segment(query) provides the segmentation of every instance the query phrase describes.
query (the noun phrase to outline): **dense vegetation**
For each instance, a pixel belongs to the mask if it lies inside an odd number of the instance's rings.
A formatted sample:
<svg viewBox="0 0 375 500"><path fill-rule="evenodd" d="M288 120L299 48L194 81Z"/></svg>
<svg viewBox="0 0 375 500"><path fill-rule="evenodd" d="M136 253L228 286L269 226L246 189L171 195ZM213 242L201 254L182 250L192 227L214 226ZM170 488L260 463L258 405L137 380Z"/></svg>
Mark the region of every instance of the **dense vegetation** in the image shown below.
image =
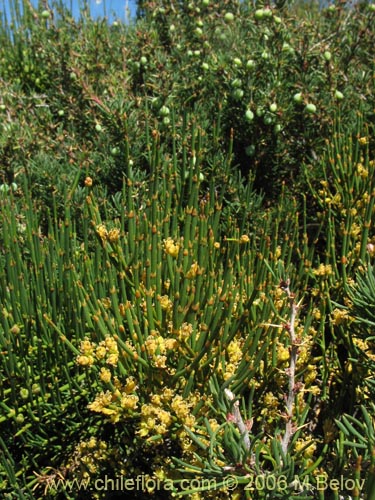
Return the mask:
<svg viewBox="0 0 375 500"><path fill-rule="evenodd" d="M33 7L26 1L13 3L10 18L3 15L0 32L0 300L0 490L4 499L136 498L291 499L375 499L375 336L374 122L375 118L375 4L340 1L320 10L316 4L274 2L271 6L233 0L210 0L138 2L138 20L131 25L92 19L85 8L77 21L61 3Z"/></svg>

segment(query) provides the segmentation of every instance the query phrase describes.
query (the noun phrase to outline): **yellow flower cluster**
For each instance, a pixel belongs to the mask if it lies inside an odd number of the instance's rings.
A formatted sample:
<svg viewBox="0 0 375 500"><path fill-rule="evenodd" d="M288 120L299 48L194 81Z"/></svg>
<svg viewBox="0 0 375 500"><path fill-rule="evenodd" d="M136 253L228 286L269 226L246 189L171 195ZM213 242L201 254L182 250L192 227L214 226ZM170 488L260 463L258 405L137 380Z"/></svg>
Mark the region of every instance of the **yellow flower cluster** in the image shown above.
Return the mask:
<svg viewBox="0 0 375 500"><path fill-rule="evenodd" d="M318 268L313 270L313 274L316 276L329 276L333 274L332 266L330 264L324 265L326 264L321 263Z"/></svg>
<svg viewBox="0 0 375 500"><path fill-rule="evenodd" d="M99 237L101 238L102 242L109 241L112 243L116 243L119 241L120 235L120 230L117 228L110 229L109 232L104 224L101 224L96 227L96 231Z"/></svg>
<svg viewBox="0 0 375 500"><path fill-rule="evenodd" d="M115 390L102 392L97 395L94 401L89 404L88 408L93 411L104 415L109 418L112 423L117 423L120 419L123 416L133 412L137 407L139 401L139 397L135 393L137 386L133 378L134 377L129 377L123 386L116 378L115 381Z"/></svg>
<svg viewBox="0 0 375 500"><path fill-rule="evenodd" d="M302 452L304 458L309 459L313 458L315 452L317 447L316 443L311 439L307 439L299 438L295 443L294 447L296 453Z"/></svg>
<svg viewBox="0 0 375 500"><path fill-rule="evenodd" d="M194 415L192 415L190 411L190 407L193 406L193 401L187 401L183 399L181 395L176 395L173 399L171 403L171 407L178 419L180 421L188 427L193 427L194 423L195 423L195 419Z"/></svg>
<svg viewBox="0 0 375 500"><path fill-rule="evenodd" d="M199 266L197 262L193 262L193 263L190 268L185 275L187 279L192 279L199 275L203 274L204 270L204 269Z"/></svg>
<svg viewBox="0 0 375 500"><path fill-rule="evenodd" d="M162 435L166 433L173 421L172 416L168 410L170 402L174 395L174 391L167 387L162 390L160 394L152 394L150 397L150 403L143 405L141 411L141 419L139 428L137 434L142 437L158 435Z"/></svg>
<svg viewBox="0 0 375 500"><path fill-rule="evenodd" d="M164 295L162 296L158 296L157 298L160 303L161 308L166 311L168 312L172 310L173 304L168 295Z"/></svg>
<svg viewBox="0 0 375 500"><path fill-rule="evenodd" d="M189 323L184 322L179 329L178 332L177 336L179 341L184 342L186 342L191 336L193 332L193 325Z"/></svg>
<svg viewBox="0 0 375 500"><path fill-rule="evenodd" d="M178 343L177 339L173 338L165 338L155 332L155 333L148 336L145 341L144 346L145 349L155 367L162 368L167 368L166 364L167 358L167 354L177 349Z"/></svg>
<svg viewBox="0 0 375 500"><path fill-rule="evenodd" d="M344 309L336 308L332 311L332 323L335 325L349 324L353 319L349 314L348 310Z"/></svg>
<svg viewBox="0 0 375 500"><path fill-rule="evenodd" d="M232 340L229 344L227 350L228 361L225 365L225 371L223 375L224 380L228 380L229 378L233 376L237 368L243 357L243 347L244 339L239 337Z"/></svg>
<svg viewBox="0 0 375 500"><path fill-rule="evenodd" d="M151 403L152 404L143 404L141 411L141 416L140 427L137 433L139 436L144 437L152 435L164 435L168 430L173 421L172 416L169 411L163 409L159 406Z"/></svg>
<svg viewBox="0 0 375 500"><path fill-rule="evenodd" d="M117 341L112 337L108 336L98 344L96 344L87 339L83 340L80 345L80 350L81 354L77 356L76 360L78 365L85 366L91 366L97 361L103 361L107 364L113 366L117 365L119 355Z"/></svg>
<svg viewBox="0 0 375 500"><path fill-rule="evenodd" d="M372 345L368 342L365 340L360 339L356 337L354 339L353 337L353 342L371 361L375 362L375 350L373 344Z"/></svg>
<svg viewBox="0 0 375 500"><path fill-rule="evenodd" d="M88 477L93 474L100 472L103 462L107 461L110 457L110 453L108 449L107 443L101 440L98 441L96 437L92 436L88 441L82 441L76 446L73 457L74 462L70 467L73 468L78 465L83 476L84 477Z"/></svg>
<svg viewBox="0 0 375 500"><path fill-rule="evenodd" d="M172 238L168 237L168 238L164 240L164 247L166 254L170 255L171 257L175 258L177 257L179 253L180 245L176 244Z"/></svg>
<svg viewBox="0 0 375 500"><path fill-rule="evenodd" d="M263 400L262 409L260 413L261 417L265 418L267 423L272 424L275 420L279 418L280 414L279 404L280 404L278 397L271 392L268 392L264 395Z"/></svg>

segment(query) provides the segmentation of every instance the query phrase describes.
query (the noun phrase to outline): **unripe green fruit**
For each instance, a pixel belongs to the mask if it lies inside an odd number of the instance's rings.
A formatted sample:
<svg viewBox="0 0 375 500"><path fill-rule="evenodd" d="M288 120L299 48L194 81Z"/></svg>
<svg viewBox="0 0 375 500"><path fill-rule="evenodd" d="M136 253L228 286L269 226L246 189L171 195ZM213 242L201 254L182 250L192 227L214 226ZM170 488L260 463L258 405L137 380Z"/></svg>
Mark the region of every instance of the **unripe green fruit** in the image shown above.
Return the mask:
<svg viewBox="0 0 375 500"><path fill-rule="evenodd" d="M147 64L147 58L144 56L143 55L140 59L141 66L142 64L143 66Z"/></svg>
<svg viewBox="0 0 375 500"><path fill-rule="evenodd" d="M256 149L254 145L249 145L246 149L245 151L246 155L250 157L254 156L255 152Z"/></svg>
<svg viewBox="0 0 375 500"><path fill-rule="evenodd" d="M249 59L246 63L246 68L249 69L253 69L255 66L255 61L251 59Z"/></svg>
<svg viewBox="0 0 375 500"><path fill-rule="evenodd" d="M97 132L101 132L102 130L102 126L100 124L96 124L95 127L95 129Z"/></svg>
<svg viewBox="0 0 375 500"><path fill-rule="evenodd" d="M247 109L245 113L245 119L249 122L253 121L254 117L254 113L249 109Z"/></svg>
<svg viewBox="0 0 375 500"><path fill-rule="evenodd" d="M332 56L331 52L327 51L325 51L324 54L323 54L326 61L330 61L332 57Z"/></svg>
<svg viewBox="0 0 375 500"><path fill-rule="evenodd" d="M268 18L272 17L273 13L271 9L266 7L266 8L263 9L264 17Z"/></svg>
<svg viewBox="0 0 375 500"><path fill-rule="evenodd" d="M20 395L22 399L27 399L29 396L29 392L27 388L21 388L20 391Z"/></svg>
<svg viewBox="0 0 375 500"><path fill-rule="evenodd" d="M25 418L23 414L21 413L19 413L15 418L15 419L17 423L18 424L22 424L24 422Z"/></svg>
<svg viewBox="0 0 375 500"><path fill-rule="evenodd" d="M335 93L335 98L339 100L345 99L344 98L344 96L342 92L338 90L336 90Z"/></svg>
<svg viewBox="0 0 375 500"><path fill-rule="evenodd" d="M236 57L236 58L233 59L233 63L237 66L240 67L238 66L242 66L242 62L241 59Z"/></svg>
<svg viewBox="0 0 375 500"><path fill-rule="evenodd" d="M169 115L170 113L170 111L168 107L164 105L160 108L159 112L160 116L164 116L164 117Z"/></svg>
<svg viewBox="0 0 375 500"><path fill-rule="evenodd" d="M307 103L305 107L305 111L309 113L309 114L313 114L316 113L317 108L316 107L314 104L310 103Z"/></svg>
<svg viewBox="0 0 375 500"><path fill-rule="evenodd" d="M299 93L294 94L293 99L296 103L301 103L303 99L302 93L301 92L297 92Z"/></svg>
<svg viewBox="0 0 375 500"><path fill-rule="evenodd" d="M45 19L51 18L50 17L51 15L49 11L47 10L43 10L41 13L41 17Z"/></svg>
<svg viewBox="0 0 375 500"><path fill-rule="evenodd" d="M255 19L258 20L262 20L265 16L264 9L257 9L254 14Z"/></svg>
<svg viewBox="0 0 375 500"><path fill-rule="evenodd" d="M165 125L169 125L170 123L170 118L167 116L166 115L163 119L163 124Z"/></svg>
<svg viewBox="0 0 375 500"><path fill-rule="evenodd" d="M236 77L233 81L232 79L231 86L235 88L240 88L242 86L242 82L241 79L237 78Z"/></svg>
<svg viewBox="0 0 375 500"><path fill-rule="evenodd" d="M59 111L58 109L58 114L60 117L64 116L65 113L64 110L60 109Z"/></svg>
<svg viewBox="0 0 375 500"><path fill-rule="evenodd" d="M230 12L226 12L224 16L224 20L227 22L233 22L234 20L234 14Z"/></svg>
<svg viewBox="0 0 375 500"><path fill-rule="evenodd" d="M269 115L265 115L263 119L265 125L271 125L273 122L273 118L270 116Z"/></svg>
<svg viewBox="0 0 375 500"><path fill-rule="evenodd" d="M273 113L275 113L277 110L277 105L276 103L272 103L269 107L270 111Z"/></svg>
<svg viewBox="0 0 375 500"><path fill-rule="evenodd" d="M202 69L206 71L209 70L209 66L208 63L204 62L203 61L201 68L202 66Z"/></svg>
<svg viewBox="0 0 375 500"><path fill-rule="evenodd" d="M234 98L237 100L243 99L242 98L244 94L244 91L242 89L238 88L233 92L233 93Z"/></svg>

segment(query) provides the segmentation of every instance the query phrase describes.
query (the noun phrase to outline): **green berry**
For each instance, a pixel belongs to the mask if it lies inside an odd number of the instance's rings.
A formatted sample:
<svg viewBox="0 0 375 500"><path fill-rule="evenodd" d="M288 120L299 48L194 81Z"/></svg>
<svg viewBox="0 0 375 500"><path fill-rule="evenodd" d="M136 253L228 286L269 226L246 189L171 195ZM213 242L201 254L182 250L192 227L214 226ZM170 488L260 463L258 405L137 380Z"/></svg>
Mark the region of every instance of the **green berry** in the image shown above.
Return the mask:
<svg viewBox="0 0 375 500"><path fill-rule="evenodd" d="M302 93L301 92L297 92L299 93L294 94L293 99L296 103L301 103L303 99Z"/></svg>
<svg viewBox="0 0 375 500"><path fill-rule="evenodd" d="M331 52L327 50L328 51L325 51L323 55L325 59L327 62L331 60L332 56Z"/></svg>
<svg viewBox="0 0 375 500"><path fill-rule="evenodd" d="M160 116L163 116L164 117L169 115L170 113L170 111L168 107L164 105L164 106L161 107L159 111Z"/></svg>
<svg viewBox="0 0 375 500"><path fill-rule="evenodd" d="M309 113L309 114L313 114L316 113L317 108L316 107L314 104L310 103L307 103L305 107L305 111Z"/></svg>
<svg viewBox="0 0 375 500"><path fill-rule="evenodd" d="M272 103L269 107L270 111L273 113L275 113L277 110L277 105L276 103Z"/></svg>
<svg viewBox="0 0 375 500"><path fill-rule="evenodd" d="M265 16L265 9L257 9L254 14L255 19L258 20L262 20Z"/></svg>
<svg viewBox="0 0 375 500"><path fill-rule="evenodd" d="M230 12L226 12L224 16L224 20L227 22L233 22L234 20L234 14Z"/></svg>
<svg viewBox="0 0 375 500"><path fill-rule="evenodd" d="M245 113L245 117L246 121L250 122L253 121L254 117L254 113L249 109L247 109Z"/></svg>
<svg viewBox="0 0 375 500"><path fill-rule="evenodd" d="M335 92L335 97L337 100L341 100L344 99L344 95L341 91L337 90Z"/></svg>

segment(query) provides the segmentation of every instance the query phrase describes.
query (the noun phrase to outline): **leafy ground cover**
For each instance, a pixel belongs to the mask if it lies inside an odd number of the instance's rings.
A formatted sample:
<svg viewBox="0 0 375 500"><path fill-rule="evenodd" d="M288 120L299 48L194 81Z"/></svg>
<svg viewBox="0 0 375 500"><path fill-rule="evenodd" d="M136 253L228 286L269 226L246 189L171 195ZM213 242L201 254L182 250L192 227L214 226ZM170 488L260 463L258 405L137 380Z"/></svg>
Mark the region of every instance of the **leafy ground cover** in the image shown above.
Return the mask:
<svg viewBox="0 0 375 500"><path fill-rule="evenodd" d="M266 6L249 2L203 0L187 2L139 2L139 19L132 26L91 19L87 11L74 20L62 4L13 7L11 23L3 17L0 35L1 270L0 383L0 487L4 498L216 498L375 499L374 363L375 237L373 225L374 203L374 6L366 1L352 6L342 1L323 9L299 4Z"/></svg>

